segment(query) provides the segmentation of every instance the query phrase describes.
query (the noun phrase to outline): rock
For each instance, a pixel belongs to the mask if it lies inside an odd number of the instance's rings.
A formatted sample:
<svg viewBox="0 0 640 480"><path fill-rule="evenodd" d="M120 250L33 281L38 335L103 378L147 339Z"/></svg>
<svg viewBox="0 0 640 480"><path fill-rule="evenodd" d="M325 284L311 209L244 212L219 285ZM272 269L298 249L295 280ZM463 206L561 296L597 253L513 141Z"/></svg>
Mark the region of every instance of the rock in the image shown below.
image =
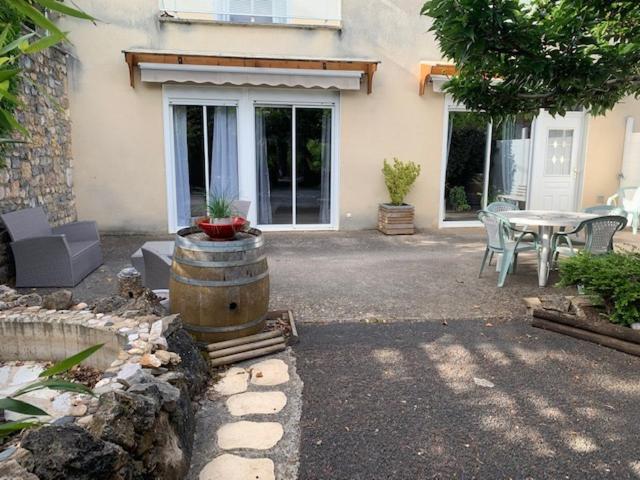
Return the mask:
<svg viewBox="0 0 640 480"><path fill-rule="evenodd" d="M42 297L34 292L30 294L21 296L17 301L17 304L21 306L32 307L30 306L42 305Z"/></svg>
<svg viewBox="0 0 640 480"><path fill-rule="evenodd" d="M260 450L265 450L274 447L282 437L284 432L282 425L276 422L262 422L240 421L226 424L219 428L217 432L218 445L222 449L228 450L240 448L246 448Z"/></svg>
<svg viewBox="0 0 640 480"><path fill-rule="evenodd" d="M151 367L156 368L161 366L162 362L153 354L148 354L148 353L143 355L140 361L140 365L144 367Z"/></svg>
<svg viewBox="0 0 640 480"><path fill-rule="evenodd" d="M274 414L279 412L283 409L287 402L287 398L285 394L276 390L275 392L247 392L231 396L227 399L226 404L229 411L232 416L238 416L260 414Z"/></svg>
<svg viewBox="0 0 640 480"><path fill-rule="evenodd" d="M474 377L473 380L476 385L487 388L494 388L495 385L490 381L485 379L481 378Z"/></svg>
<svg viewBox="0 0 640 480"><path fill-rule="evenodd" d="M559 295L546 295L540 297L541 306L545 309L559 312L564 313L568 312L571 306L571 300L565 296Z"/></svg>
<svg viewBox="0 0 640 480"><path fill-rule="evenodd" d="M54 425L62 425L73 424L75 421L75 417L71 415L61 417L57 418L51 422L53 426Z"/></svg>
<svg viewBox="0 0 640 480"><path fill-rule="evenodd" d="M116 445L100 440L84 429L76 425L67 425L63 426L48 426L28 431L22 441L21 446L32 453L33 473L41 480L50 480L66 478L77 480L87 480L121 478L129 478L130 460L122 449Z"/></svg>
<svg viewBox="0 0 640 480"><path fill-rule="evenodd" d="M126 304L127 300L117 295L112 295L112 296L99 299L94 303L92 309L94 313L108 313L115 312Z"/></svg>
<svg viewBox="0 0 640 480"><path fill-rule="evenodd" d="M243 480L247 479L270 480L275 480L275 472L274 463L271 459L265 458L245 458L230 454L222 454L206 465L199 474L199 480Z"/></svg>
<svg viewBox="0 0 640 480"><path fill-rule="evenodd" d="M138 364L125 364L121 369L116 378L123 381L128 382L136 374L141 371L141 366Z"/></svg>
<svg viewBox="0 0 640 480"><path fill-rule="evenodd" d="M66 310L70 309L73 304L73 293L69 290L59 290L43 297L42 302L42 307L49 310Z"/></svg>
<svg viewBox="0 0 640 480"><path fill-rule="evenodd" d="M231 395L241 393L247 390L248 387L249 373L244 369L236 367L231 367L228 371L224 373L221 379L214 386L214 391L222 395Z"/></svg>
<svg viewBox="0 0 640 480"><path fill-rule="evenodd" d="M168 412L174 412L180 399L180 390L177 388L167 383L156 381L152 383L144 383L132 385L127 392L137 394L144 395L147 397L154 398L159 403L160 407Z"/></svg>
<svg viewBox="0 0 640 480"><path fill-rule="evenodd" d="M173 370L184 374L191 398L195 397L205 390L210 379L209 365L196 345L192 337L182 328L178 328L166 336L169 351L176 354L180 357L180 362L175 366Z"/></svg>
<svg viewBox="0 0 640 480"><path fill-rule="evenodd" d="M0 480L40 480L37 476L29 472L24 468L15 460L10 460L1 464L0 466Z"/></svg>
<svg viewBox="0 0 640 480"><path fill-rule="evenodd" d="M81 426L86 427L91 424L91 423L93 420L93 415L87 415L77 419L77 424Z"/></svg>
<svg viewBox="0 0 640 480"><path fill-rule="evenodd" d="M256 385L267 386L272 386L285 383L289 380L288 367L286 363L279 359L269 359L252 365L249 369L251 373L251 383Z"/></svg>
<svg viewBox="0 0 640 480"><path fill-rule="evenodd" d="M83 302L81 302L71 307L71 310L78 311L88 308L88 304ZM101 315L103 314L98 314Z"/></svg>
<svg viewBox="0 0 640 480"><path fill-rule="evenodd" d="M640 322L636 322L636 323L631 324L631 328L635 330L640 330Z"/></svg>
<svg viewBox="0 0 640 480"><path fill-rule="evenodd" d="M0 462L7 460L10 457L16 452L17 448L14 446L10 446L5 449L1 451L0 452Z"/></svg>
<svg viewBox="0 0 640 480"><path fill-rule="evenodd" d="M113 391L100 396L100 403L89 429L96 436L106 441L116 444L133 453L140 454L148 450L153 442L152 434L157 415L160 409L159 403L152 398L124 391Z"/></svg>
<svg viewBox="0 0 640 480"><path fill-rule="evenodd" d="M165 350L158 350L153 353L162 363L164 365L168 364L175 365L179 364L181 362L181 358L178 354L173 352L169 352Z"/></svg>
<svg viewBox="0 0 640 480"><path fill-rule="evenodd" d="M70 412L69 412L71 416L76 417L80 417L84 416L87 412L88 408L87 405L81 404L80 404L71 408Z"/></svg>

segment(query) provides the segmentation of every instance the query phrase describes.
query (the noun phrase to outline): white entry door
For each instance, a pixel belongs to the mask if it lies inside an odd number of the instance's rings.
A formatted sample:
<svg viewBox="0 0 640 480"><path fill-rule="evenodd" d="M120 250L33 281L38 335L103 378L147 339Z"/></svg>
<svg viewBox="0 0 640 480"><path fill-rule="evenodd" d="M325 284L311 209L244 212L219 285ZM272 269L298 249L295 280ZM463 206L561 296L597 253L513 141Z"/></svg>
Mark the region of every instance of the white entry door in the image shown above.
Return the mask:
<svg viewBox="0 0 640 480"><path fill-rule="evenodd" d="M558 116L553 117L545 111L541 111L535 122L533 156L531 182L531 191L529 208L539 210L576 211L578 203L578 194L579 180L582 170L582 155L581 150L584 127L584 112L569 112L563 117Z"/></svg>

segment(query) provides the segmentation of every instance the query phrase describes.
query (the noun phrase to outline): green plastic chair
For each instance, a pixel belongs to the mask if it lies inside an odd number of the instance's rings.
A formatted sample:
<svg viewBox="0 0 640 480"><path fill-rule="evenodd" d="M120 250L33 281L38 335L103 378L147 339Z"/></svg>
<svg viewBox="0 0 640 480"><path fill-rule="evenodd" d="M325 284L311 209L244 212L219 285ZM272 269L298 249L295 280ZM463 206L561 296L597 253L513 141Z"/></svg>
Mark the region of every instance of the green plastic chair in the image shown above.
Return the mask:
<svg viewBox="0 0 640 480"><path fill-rule="evenodd" d="M538 235L533 232L519 230L505 218L499 214L483 210L479 212L478 217L485 227L487 235L487 244L483 258L479 274L480 279L488 259L490 263L495 253L502 254L502 259L498 279L498 287L503 287L508 273L516 273L518 254L527 251L536 251L539 258L539 246ZM531 241L522 241L529 236L531 237Z"/></svg>
<svg viewBox="0 0 640 480"><path fill-rule="evenodd" d="M621 189L607 200L607 205L615 206L623 208L625 210L627 217L631 224L633 235L637 234L640 223L640 187L627 187Z"/></svg>
<svg viewBox="0 0 640 480"><path fill-rule="evenodd" d="M596 255L605 254L613 250L613 238L615 233L625 228L628 220L623 216L607 215L583 221L574 230L555 233L552 238L552 249L554 262L557 263L559 255L573 256L579 251L575 246L571 236L577 235L581 232L584 232L584 244L583 251Z"/></svg>

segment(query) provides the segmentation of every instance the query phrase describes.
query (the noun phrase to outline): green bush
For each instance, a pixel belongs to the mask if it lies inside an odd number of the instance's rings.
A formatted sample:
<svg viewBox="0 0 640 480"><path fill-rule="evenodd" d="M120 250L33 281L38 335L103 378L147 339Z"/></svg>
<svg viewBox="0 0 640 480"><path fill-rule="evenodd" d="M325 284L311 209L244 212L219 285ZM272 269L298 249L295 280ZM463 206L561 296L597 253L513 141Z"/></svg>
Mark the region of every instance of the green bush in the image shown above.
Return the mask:
<svg viewBox="0 0 640 480"><path fill-rule="evenodd" d="M449 194L449 202L456 212L462 212L470 210L470 207L464 187L460 186L457 186L450 189Z"/></svg>
<svg viewBox="0 0 640 480"><path fill-rule="evenodd" d="M398 158L394 158L393 165L389 164L385 158L384 162L383 171L385 182L387 188L393 205L403 205L406 196L420 173L420 166L412 162L401 162Z"/></svg>
<svg viewBox="0 0 640 480"><path fill-rule="evenodd" d="M560 286L581 285L586 294L602 302L611 322L626 325L640 321L640 253L636 251L628 251L596 256L582 253L561 262L560 267Z"/></svg>

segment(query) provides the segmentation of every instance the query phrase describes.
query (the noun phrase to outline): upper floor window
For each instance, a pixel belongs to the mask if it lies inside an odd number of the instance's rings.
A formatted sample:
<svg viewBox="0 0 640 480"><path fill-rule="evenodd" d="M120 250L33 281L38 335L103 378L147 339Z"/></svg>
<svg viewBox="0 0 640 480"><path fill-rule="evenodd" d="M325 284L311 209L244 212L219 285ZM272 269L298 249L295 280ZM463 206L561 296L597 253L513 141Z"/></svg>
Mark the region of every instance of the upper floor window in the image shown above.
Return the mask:
<svg viewBox="0 0 640 480"><path fill-rule="evenodd" d="M304 26L325 26L337 28L341 27L341 0L198 0L160 0L160 9L175 18L193 20L207 20L243 24L280 24Z"/></svg>

